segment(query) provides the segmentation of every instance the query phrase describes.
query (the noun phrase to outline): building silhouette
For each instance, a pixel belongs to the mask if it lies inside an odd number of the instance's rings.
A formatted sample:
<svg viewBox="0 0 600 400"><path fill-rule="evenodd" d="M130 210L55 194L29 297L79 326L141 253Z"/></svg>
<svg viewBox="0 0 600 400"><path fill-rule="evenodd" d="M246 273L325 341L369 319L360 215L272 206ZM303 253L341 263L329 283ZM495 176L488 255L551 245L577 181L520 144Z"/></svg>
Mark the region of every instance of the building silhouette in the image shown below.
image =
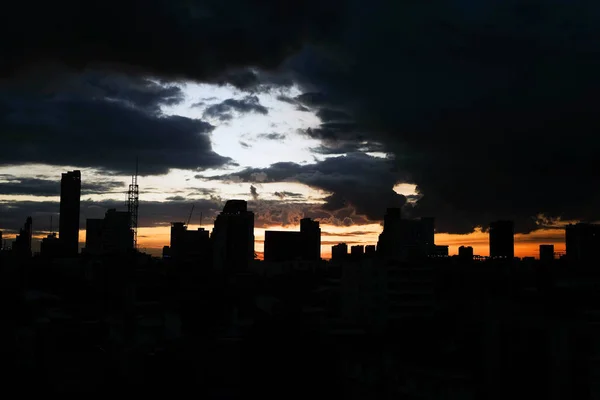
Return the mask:
<svg viewBox="0 0 600 400"><path fill-rule="evenodd" d="M540 258L541 262L551 262L554 260L555 256L554 245L548 244L543 244L539 246Z"/></svg>
<svg viewBox="0 0 600 400"><path fill-rule="evenodd" d="M243 200L228 200L225 205L223 211L219 214L215 220L211 238L213 246L213 266L218 270L222 270L239 272L246 271L254 258L254 213L247 210L247 202Z"/></svg>
<svg viewBox="0 0 600 400"><path fill-rule="evenodd" d="M210 256L210 242L209 231L203 228L199 228L196 230L188 230L186 225L182 222L171 222L171 228L170 245L166 250L168 255L175 260L201 259Z"/></svg>
<svg viewBox="0 0 600 400"><path fill-rule="evenodd" d="M348 254L348 247L346 243L339 243L339 244L332 246L332 261L342 261L347 258Z"/></svg>
<svg viewBox="0 0 600 400"><path fill-rule="evenodd" d="M109 209L106 213L104 219L86 219L86 240L85 253L91 255L123 254L134 249L134 240L133 231L130 226L130 217L128 211L117 211L114 209Z"/></svg>
<svg viewBox="0 0 600 400"><path fill-rule="evenodd" d="M264 260L267 262L279 262L302 259L304 254L303 241L303 236L301 232L271 231L265 231L264 254Z"/></svg>
<svg viewBox="0 0 600 400"><path fill-rule="evenodd" d="M473 248L470 246L460 246L458 250L458 255L460 259L465 261L469 261L473 260L474 252L473 253Z"/></svg>
<svg viewBox="0 0 600 400"><path fill-rule="evenodd" d="M303 239L303 253L302 258L305 260L309 260L313 261L321 259L321 239L320 241L321 231L318 221L315 221L310 218L303 218L300 222L300 229Z"/></svg>
<svg viewBox="0 0 600 400"><path fill-rule="evenodd" d="M42 239L40 249L40 256L48 258L54 258L62 256L62 250L61 243L57 236L54 232L47 235L47 237Z"/></svg>
<svg viewBox="0 0 600 400"><path fill-rule="evenodd" d="M79 170L74 170L62 174L61 183L60 208L59 231L59 237L64 254L68 256L74 256L78 254L79 236L80 202L81 186L81 174Z"/></svg>
<svg viewBox="0 0 600 400"><path fill-rule="evenodd" d="M570 261L579 262L586 262L600 260L600 225L597 224L581 223L570 224L565 227L566 255Z"/></svg>
<svg viewBox="0 0 600 400"><path fill-rule="evenodd" d="M365 255L368 256L374 256L376 253L376 246L374 245L366 245L365 248Z"/></svg>
<svg viewBox="0 0 600 400"><path fill-rule="evenodd" d="M350 254L352 258L361 258L364 254L364 246L362 245L353 245L355 246L351 246Z"/></svg>
<svg viewBox="0 0 600 400"><path fill-rule="evenodd" d="M489 235L490 257L494 259L514 259L514 225L512 221L495 221L490 224Z"/></svg>
<svg viewBox="0 0 600 400"><path fill-rule="evenodd" d="M279 262L295 260L300 260L311 261L320 260L320 233L319 222L313 220L309 218L305 218L300 221L300 232L274 231L266 231L265 234L264 260L268 262Z"/></svg>
<svg viewBox="0 0 600 400"><path fill-rule="evenodd" d="M391 259L405 259L409 257L437 256L447 254L447 246L436 246L434 241L435 233L435 219L430 217L423 217L419 219L401 219L401 208L388 208L384 220L384 226L383 230L379 236L377 247L377 252L380 257Z"/></svg>
<svg viewBox="0 0 600 400"><path fill-rule="evenodd" d="M32 253L32 217L28 216L22 229L21 228L13 243L12 249L15 254L20 257L31 257Z"/></svg>

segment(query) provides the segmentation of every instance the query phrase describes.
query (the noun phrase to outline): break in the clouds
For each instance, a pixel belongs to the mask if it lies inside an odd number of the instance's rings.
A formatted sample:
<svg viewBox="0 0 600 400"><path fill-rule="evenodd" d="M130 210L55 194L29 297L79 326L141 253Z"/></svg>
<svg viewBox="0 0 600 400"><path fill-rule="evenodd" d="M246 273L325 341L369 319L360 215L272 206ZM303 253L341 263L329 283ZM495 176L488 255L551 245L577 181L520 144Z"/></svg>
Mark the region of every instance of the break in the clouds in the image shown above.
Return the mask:
<svg viewBox="0 0 600 400"><path fill-rule="evenodd" d="M166 77L183 77L208 82L230 83L247 90L295 82L307 95L289 101L319 114L323 126L306 134L323 141L322 153L335 154L337 148L363 150L352 143L375 143L379 152L394 154L393 166L381 179L361 170L314 171L312 185L334 193L327 203L332 209L348 202L374 216L371 210L383 206L395 181L416 183L422 197L408 210L415 215L437 215L439 231L465 233L498 218L514 218L518 232L539 228L537 217L600 220L600 158L598 101L600 28L600 3L584 2L521 0L404 2L343 0L293 1L288 2L227 0L218 2L158 2L151 7L140 7L135 1L120 2L116 13L110 4L77 6L58 1L33 8L24 2L11 4L7 15L29 15L28 19L10 18L0 28L8 40L0 44L4 56L0 62L2 76L18 77L28 71L24 68L52 58L78 68L97 63L103 67ZM70 111L58 115L78 118L100 104L104 115L114 115L137 127L135 136L124 136L132 141L146 134L155 148L173 150L157 153L157 171L164 171L169 163L184 168L211 167L227 161L211 153L205 136L211 129L200 121L159 119L140 106L130 114L120 113L125 104L85 101L74 104L62 99ZM59 152L57 158L73 157L69 141L62 140L62 122L43 112L48 100L4 96L0 108L4 131L10 134L0 151L2 162L55 161L46 148ZM97 127L86 123L91 143L104 157L109 148L106 140L115 140L101 120ZM177 133L181 140L159 141L151 128ZM366 184L352 189L370 194L362 199L344 190L348 181ZM37 117L29 122L10 120L22 110ZM101 156L90 152L73 162L92 162ZM43 144L29 149L21 137L36 138ZM286 165L270 167L266 173L275 173ZM135 20L135 31L124 31ZM57 140L70 151L56 147ZM380 180L380 184L369 183L368 178Z"/></svg>

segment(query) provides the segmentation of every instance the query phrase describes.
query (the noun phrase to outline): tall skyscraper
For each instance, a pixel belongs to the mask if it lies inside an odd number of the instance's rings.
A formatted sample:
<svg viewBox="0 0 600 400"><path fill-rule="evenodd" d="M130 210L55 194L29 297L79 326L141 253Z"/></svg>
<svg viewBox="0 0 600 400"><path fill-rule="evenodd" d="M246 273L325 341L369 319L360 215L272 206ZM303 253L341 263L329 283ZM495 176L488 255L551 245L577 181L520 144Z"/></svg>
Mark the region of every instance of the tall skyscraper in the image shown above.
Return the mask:
<svg viewBox="0 0 600 400"><path fill-rule="evenodd" d="M60 211L59 228L59 237L63 251L65 256L73 256L78 254L79 228L80 206L81 182L81 174L79 170L74 170L62 174L61 183Z"/></svg>
<svg viewBox="0 0 600 400"><path fill-rule="evenodd" d="M597 224L581 223L570 224L565 227L566 241L566 254L569 261L585 262L590 261L596 261L600 259L600 225Z"/></svg>
<svg viewBox="0 0 600 400"><path fill-rule="evenodd" d="M377 250L378 256L389 259L403 259L407 257L420 257L438 255L445 250L435 245L435 219L431 217L422 217L419 219L401 219L401 210L398 208L388 208L384 220L384 227L377 244Z"/></svg>
<svg viewBox="0 0 600 400"><path fill-rule="evenodd" d="M466 261L472 261L473 259L474 254L473 247L469 246L460 246L458 250L458 255L461 260Z"/></svg>
<svg viewBox="0 0 600 400"><path fill-rule="evenodd" d="M514 259L514 223L511 221L497 221L490 224L489 234L490 258Z"/></svg>
<svg viewBox="0 0 600 400"><path fill-rule="evenodd" d="M254 258L254 213L247 210L247 202L243 200L230 200L226 202L223 210L217 217L215 221L211 237L213 244L213 264L216 269L234 272L245 272Z"/></svg>
<svg viewBox="0 0 600 400"><path fill-rule="evenodd" d="M306 260L321 260L321 231L318 221L314 221L310 218L303 218L300 222L300 229L303 239L305 242L304 248L305 247L304 253L302 258Z"/></svg>
<svg viewBox="0 0 600 400"><path fill-rule="evenodd" d="M539 246L540 258L541 262L551 262L555 259L554 245L550 244L543 244Z"/></svg>
<svg viewBox="0 0 600 400"><path fill-rule="evenodd" d="M16 237L12 248L15 253L20 257L31 257L32 253L32 217L27 217L24 227L20 229L19 233Z"/></svg>

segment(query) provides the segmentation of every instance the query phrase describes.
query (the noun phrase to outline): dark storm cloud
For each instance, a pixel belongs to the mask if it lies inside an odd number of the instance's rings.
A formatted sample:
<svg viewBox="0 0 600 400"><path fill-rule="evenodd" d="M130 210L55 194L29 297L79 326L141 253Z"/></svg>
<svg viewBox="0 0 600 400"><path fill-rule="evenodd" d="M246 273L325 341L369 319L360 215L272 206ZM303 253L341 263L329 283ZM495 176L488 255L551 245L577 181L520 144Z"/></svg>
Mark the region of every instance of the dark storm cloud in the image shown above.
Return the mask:
<svg viewBox="0 0 600 400"><path fill-rule="evenodd" d="M177 195L179 196L170 196L165 199L168 201L185 201L186 199L185 197L181 196Z"/></svg>
<svg viewBox="0 0 600 400"><path fill-rule="evenodd" d="M599 77L600 6L597 2L535 1L471 1L393 2L385 0L361 1L219 1L178 3L164 0L145 8L136 2L63 7L61 2L33 8L26 2L12 3L6 15L27 15L31 18L8 18L0 28L4 36L0 68L5 75L31 61L60 60L79 68L97 61L105 66L126 64L162 77L185 77L214 82L230 81L245 88L262 85L267 78L255 72L241 73L246 67L286 72L306 92L295 101L312 110L344 110L359 129L338 121L324 121L323 126L311 132L312 137L328 141L380 143L395 156L395 173L399 180L417 184L422 197L409 211L416 215L437 215L439 231L467 232L496 218L515 218L519 232L539 227L534 218L538 213L568 219L600 219L600 157L598 102ZM391 192L391 179L376 188L385 194ZM0 115L5 115L5 104L1 104ZM339 194L331 203L340 204Z"/></svg>
<svg viewBox="0 0 600 400"><path fill-rule="evenodd" d="M257 135L257 138L269 140L281 141L285 139L286 137L286 135L285 134L275 133L265 133Z"/></svg>
<svg viewBox="0 0 600 400"><path fill-rule="evenodd" d="M600 4L590 2L573 4L565 1L416 2L406 3L374 0L367 7L359 1L348 2L345 27L325 45L306 48L287 63L310 94L304 94L304 104L314 109L336 108L345 110L369 137L396 155L397 170L405 174L408 182L416 183L423 196L410 212L414 215L436 215L438 231L465 233L499 218L514 218L518 232L526 232L539 227L537 213L568 219L600 219L600 157L598 99L600 58L594 56L600 49ZM356 140L355 131L348 129L313 131L313 137Z"/></svg>
<svg viewBox="0 0 600 400"><path fill-rule="evenodd" d="M306 112L310 111L310 109L303 105L295 98L283 95L277 95L277 100L290 104L295 105L297 110L301 111Z"/></svg>
<svg viewBox="0 0 600 400"><path fill-rule="evenodd" d="M288 198L304 198L304 197L301 193L297 193L285 191L280 191L282 192L274 192L273 194L277 197L281 199Z"/></svg>
<svg viewBox="0 0 600 400"><path fill-rule="evenodd" d="M40 91L28 90L22 86L0 88L0 132L2 132L3 144L0 148L0 165L39 163L99 168L114 173L132 173L135 162L135 156L139 157L141 174L162 174L173 168L200 169L222 166L230 160L212 151L209 134L214 127L203 121L177 116L164 116L159 111L160 106L178 103L181 96L180 89L170 86L165 86L143 79L129 78L122 75L104 76L92 72L83 75L62 77L59 87Z"/></svg>
<svg viewBox="0 0 600 400"><path fill-rule="evenodd" d="M361 231L341 232L335 233L337 232L332 232L322 231L320 236L329 236L350 237L354 237L364 235L373 235L378 234L381 232L379 231Z"/></svg>
<svg viewBox="0 0 600 400"><path fill-rule="evenodd" d="M398 179L399 175L393 171L394 161L390 159L379 158L360 153L354 153L346 156L328 158L318 163L305 165L288 162L276 163L265 169L249 168L241 172L223 176L212 177L211 179L247 182L297 182L332 193L325 199L326 203L320 207L326 211L331 212L341 210L355 210L356 214L364 215L373 220L381 219L387 207L402 206L406 201L405 197L396 193L392 189Z"/></svg>
<svg viewBox="0 0 600 400"><path fill-rule="evenodd" d="M265 115L268 114L268 109L261 105L258 97L250 95L245 97L242 99L228 99L220 103L212 105L206 108L203 115L206 118L214 118L223 121L231 120L233 117L233 111L241 114L250 113L256 113Z"/></svg>
<svg viewBox="0 0 600 400"><path fill-rule="evenodd" d="M12 39L3 41L1 46L0 75L19 73L25 67L47 61L58 61L77 68L93 65L101 65L107 68L128 68L129 71L172 78L188 78L203 81L221 82L229 73L229 82L245 87L253 83L252 73L240 73L248 66L265 69L275 68L288 56L302 47L306 41L319 39L335 29L339 18L339 1L293 0L284 2L272 0L260 1L235 0L215 1L184 1L162 0L153 1L151 8L144 2L133 0L108 1L84 5L60 0L50 3L32 5L22 2L14 2L4 8L4 13L13 17L5 19L0 27L0 35Z"/></svg>
<svg viewBox="0 0 600 400"><path fill-rule="evenodd" d="M250 201L248 205L249 209L255 213L255 228L268 228L278 226L288 227L289 226L299 226L301 218L311 218L323 224L339 226L362 225L371 223L368 219L363 216L354 214L353 210L345 209L331 212L323 209L320 204L297 202L286 202L279 200L262 200L258 201Z"/></svg>
<svg viewBox="0 0 600 400"><path fill-rule="evenodd" d="M319 146L310 149L313 153L326 155L341 154L360 152L385 152L386 150L382 144L349 140L338 140L325 142Z"/></svg>
<svg viewBox="0 0 600 400"><path fill-rule="evenodd" d="M1 179L7 182L0 182L0 194L5 195L18 195L41 196L60 196L60 180L54 180L35 178L22 178L10 175L3 175ZM81 195L100 194L120 192L124 191L124 183L116 181L104 181L102 182L82 182L81 191Z"/></svg>

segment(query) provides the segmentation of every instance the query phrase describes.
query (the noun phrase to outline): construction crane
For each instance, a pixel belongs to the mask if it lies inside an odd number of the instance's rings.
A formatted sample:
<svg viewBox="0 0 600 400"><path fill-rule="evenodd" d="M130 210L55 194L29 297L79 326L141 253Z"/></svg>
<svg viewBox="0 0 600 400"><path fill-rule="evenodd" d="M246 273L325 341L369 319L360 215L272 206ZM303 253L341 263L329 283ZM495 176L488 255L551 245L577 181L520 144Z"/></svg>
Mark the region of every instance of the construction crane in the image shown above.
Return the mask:
<svg viewBox="0 0 600 400"><path fill-rule="evenodd" d="M187 225L189 226L191 219L192 215L195 205L192 205L192 206L187 222L186 226Z"/></svg>

